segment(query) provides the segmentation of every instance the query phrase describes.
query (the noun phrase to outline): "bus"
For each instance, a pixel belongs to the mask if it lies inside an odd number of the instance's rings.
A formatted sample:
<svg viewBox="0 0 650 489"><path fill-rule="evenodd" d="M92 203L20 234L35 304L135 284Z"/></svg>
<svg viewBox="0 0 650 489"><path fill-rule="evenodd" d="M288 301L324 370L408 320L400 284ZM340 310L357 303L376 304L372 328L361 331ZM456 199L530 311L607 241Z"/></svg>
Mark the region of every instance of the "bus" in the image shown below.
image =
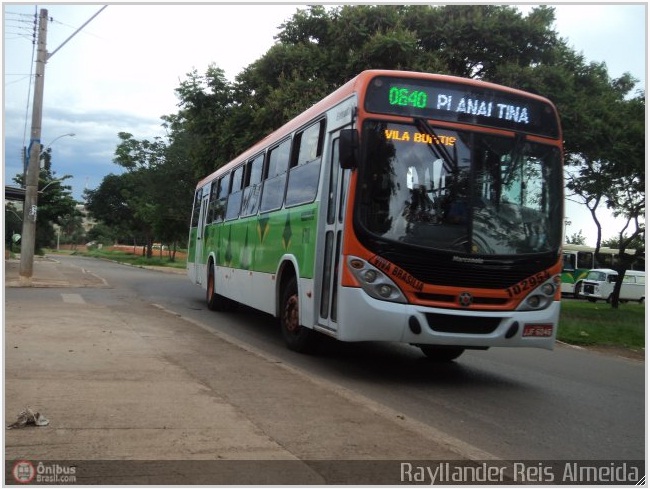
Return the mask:
<svg viewBox="0 0 650 489"><path fill-rule="evenodd" d="M563 257L562 280L561 286L562 294L577 298L581 298L581 286L582 282L586 277L590 270L600 268L617 268L620 261L619 254L619 250L606 247L601 247L596 255L596 248L591 246L571 244L564 244L562 253ZM645 270L645 261L644 256L639 256L634 259L630 268L632 270ZM636 250L628 249L624 252L632 256L636 254Z"/></svg>
<svg viewBox="0 0 650 489"><path fill-rule="evenodd" d="M467 349L486 349L499 346L553 349L559 317L563 205L562 136L556 107L545 98L495 84L445 75L389 70L366 70L197 183L190 228L187 269L190 280L204 289L208 308L222 311L240 303L276 317L289 350L308 352L326 335L347 342L372 341L405 343L419 348L427 357L440 361L453 361Z"/></svg>

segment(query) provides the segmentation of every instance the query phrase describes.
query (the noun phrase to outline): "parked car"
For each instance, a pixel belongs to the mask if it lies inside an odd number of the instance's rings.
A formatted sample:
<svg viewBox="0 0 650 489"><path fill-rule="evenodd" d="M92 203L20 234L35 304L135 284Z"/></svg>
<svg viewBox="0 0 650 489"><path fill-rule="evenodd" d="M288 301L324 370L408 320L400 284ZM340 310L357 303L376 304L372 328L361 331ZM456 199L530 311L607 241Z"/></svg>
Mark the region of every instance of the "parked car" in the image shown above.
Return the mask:
<svg viewBox="0 0 650 489"><path fill-rule="evenodd" d="M610 303L618 275L615 270L609 269L591 269L581 284L580 292L580 296L584 297L593 302L600 300L604 300ZM628 270L625 274L619 297L620 302L626 302L629 300L637 301L641 303L645 302L645 271L640 271Z"/></svg>

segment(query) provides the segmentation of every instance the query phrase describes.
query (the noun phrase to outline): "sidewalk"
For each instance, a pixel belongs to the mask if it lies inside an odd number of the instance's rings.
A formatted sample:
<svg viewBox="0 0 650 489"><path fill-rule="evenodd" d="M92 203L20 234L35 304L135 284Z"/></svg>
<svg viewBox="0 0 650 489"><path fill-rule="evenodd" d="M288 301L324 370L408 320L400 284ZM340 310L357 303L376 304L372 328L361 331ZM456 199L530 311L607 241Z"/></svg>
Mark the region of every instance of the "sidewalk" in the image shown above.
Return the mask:
<svg viewBox="0 0 650 489"><path fill-rule="evenodd" d="M92 287L107 286L106 282L100 277L94 275L81 268L70 266L63 264L57 259L52 257L34 256L31 287ZM20 258L16 259L5 259L5 287L22 287L19 273L20 269Z"/></svg>
<svg viewBox="0 0 650 489"><path fill-rule="evenodd" d="M461 460L464 456L418 424L305 375L273 359L236 344L198 324L145 302L129 301L114 306L85 300L79 287L109 287L103 279L87 271L62 262L38 258L34 264L33 286L5 292L5 428L28 406L48 418L49 426L5 430L5 484L15 484L16 461L23 460L33 465L73 466L77 484L283 484L375 484L398 483L400 464L394 460ZM17 287L18 260L5 260L5 287ZM37 287L61 287L61 293L39 294L34 301Z"/></svg>

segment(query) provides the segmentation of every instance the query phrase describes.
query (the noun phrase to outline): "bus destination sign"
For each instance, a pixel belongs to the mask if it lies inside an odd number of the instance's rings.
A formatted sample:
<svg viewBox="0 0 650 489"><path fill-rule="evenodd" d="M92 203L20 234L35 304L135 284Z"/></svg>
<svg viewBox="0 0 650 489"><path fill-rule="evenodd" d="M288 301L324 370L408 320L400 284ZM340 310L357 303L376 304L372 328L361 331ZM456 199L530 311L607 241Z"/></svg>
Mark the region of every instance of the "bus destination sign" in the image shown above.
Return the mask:
<svg viewBox="0 0 650 489"><path fill-rule="evenodd" d="M366 111L476 124L557 138L559 131L555 113L549 104L536 99L486 88L446 82L387 77L378 76L374 79L368 88L365 104Z"/></svg>

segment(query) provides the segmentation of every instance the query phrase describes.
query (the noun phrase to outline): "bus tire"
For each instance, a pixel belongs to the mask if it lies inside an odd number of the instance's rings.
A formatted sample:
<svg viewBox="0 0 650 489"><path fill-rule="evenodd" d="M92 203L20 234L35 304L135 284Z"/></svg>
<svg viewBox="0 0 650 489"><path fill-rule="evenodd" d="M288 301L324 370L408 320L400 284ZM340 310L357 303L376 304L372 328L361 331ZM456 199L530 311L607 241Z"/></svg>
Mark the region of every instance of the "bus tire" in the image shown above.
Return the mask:
<svg viewBox="0 0 650 489"><path fill-rule="evenodd" d="M449 362L458 358L465 350L463 347L453 346L425 345L418 345L418 346L427 358L433 361L440 362Z"/></svg>
<svg viewBox="0 0 650 489"><path fill-rule="evenodd" d="M226 311L228 308L228 299L220 295L215 292L215 286L214 269L212 264L210 263L207 283L206 298L207 305L209 310L220 312Z"/></svg>
<svg viewBox="0 0 650 489"><path fill-rule="evenodd" d="M287 346L290 350L302 353L307 353L313 350L316 332L310 329L300 325L299 302L297 283L295 276L290 279L282 290L280 314L280 321L282 333Z"/></svg>

